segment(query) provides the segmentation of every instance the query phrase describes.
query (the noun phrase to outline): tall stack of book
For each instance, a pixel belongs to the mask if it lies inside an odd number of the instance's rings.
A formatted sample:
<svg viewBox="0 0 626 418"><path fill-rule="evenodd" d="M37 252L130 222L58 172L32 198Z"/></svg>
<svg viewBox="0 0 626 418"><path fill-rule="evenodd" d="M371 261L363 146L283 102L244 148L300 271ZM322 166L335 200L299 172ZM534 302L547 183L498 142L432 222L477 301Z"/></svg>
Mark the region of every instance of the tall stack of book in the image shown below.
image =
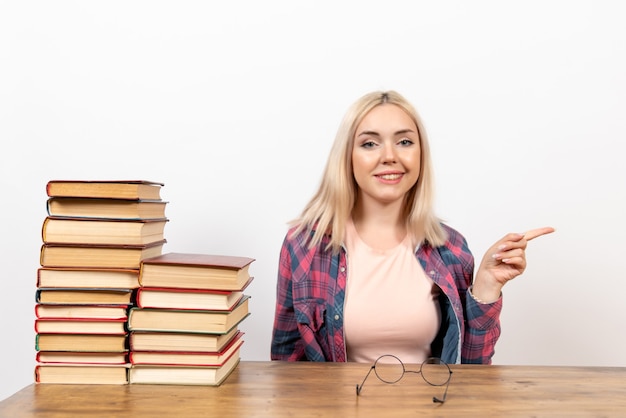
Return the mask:
<svg viewBox="0 0 626 418"><path fill-rule="evenodd" d="M40 383L99 384L128 384L128 311L135 303L135 293L139 285L139 270L143 259L160 255L165 242L164 235L166 202L161 199L160 193L163 183L136 180L122 181L52 180L47 183L47 215L42 226L43 243L40 254L40 267L37 272L37 283L35 313L36 355L35 381Z"/></svg>
<svg viewBox="0 0 626 418"><path fill-rule="evenodd" d="M243 333L238 326L249 314L249 296L243 293L253 279L248 269L254 258L220 255L179 253L168 253L152 258L144 259L141 263L137 296L137 306L130 309L128 321L130 352L129 384L220 385L239 364Z"/></svg>

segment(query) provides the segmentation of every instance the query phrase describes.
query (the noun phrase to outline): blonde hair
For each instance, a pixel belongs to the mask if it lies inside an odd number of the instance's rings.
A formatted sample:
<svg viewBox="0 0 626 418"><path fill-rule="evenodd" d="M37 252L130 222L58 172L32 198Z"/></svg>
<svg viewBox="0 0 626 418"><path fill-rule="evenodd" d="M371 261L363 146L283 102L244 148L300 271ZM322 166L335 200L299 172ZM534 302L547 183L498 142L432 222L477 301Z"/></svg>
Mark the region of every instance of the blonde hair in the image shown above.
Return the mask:
<svg viewBox="0 0 626 418"><path fill-rule="evenodd" d="M447 236L438 217L434 213L434 183L431 156L425 129L420 117L412 105L401 95L394 91L375 91L367 94L358 99L347 111L339 127L324 170L318 190L305 207L299 217L289 223L294 229L292 235L305 231L309 234L309 248L318 245L325 234L330 234L329 246L335 252L339 251L344 239L346 224L355 205L358 187L353 175L352 152L356 128L362 120L374 107L384 104L393 104L403 109L413 120L417 126L421 149L421 160L419 177L417 183L406 195L405 213L407 228L414 242L420 237L425 238L434 247L445 244Z"/></svg>

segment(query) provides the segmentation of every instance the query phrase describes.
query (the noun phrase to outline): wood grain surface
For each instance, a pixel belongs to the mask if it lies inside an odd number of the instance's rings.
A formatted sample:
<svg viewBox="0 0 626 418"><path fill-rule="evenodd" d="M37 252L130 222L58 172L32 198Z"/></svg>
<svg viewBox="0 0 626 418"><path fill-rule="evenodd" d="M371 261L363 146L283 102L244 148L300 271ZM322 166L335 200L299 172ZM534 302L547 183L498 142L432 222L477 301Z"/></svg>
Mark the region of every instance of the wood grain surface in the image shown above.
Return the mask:
<svg viewBox="0 0 626 418"><path fill-rule="evenodd" d="M401 381L392 385L381 382L372 373L359 397L355 393L356 384L361 382L369 369L368 365L353 363L323 363L247 362L243 361L220 387L137 385L69 385L31 384L0 403L0 417L245 417L345 417L484 416L599 417L626 416L626 368L590 367L452 365L453 374L445 405L432 403L432 396L442 396L443 388L430 386L417 374L407 373ZM407 369L415 369L419 366L407 365Z"/></svg>

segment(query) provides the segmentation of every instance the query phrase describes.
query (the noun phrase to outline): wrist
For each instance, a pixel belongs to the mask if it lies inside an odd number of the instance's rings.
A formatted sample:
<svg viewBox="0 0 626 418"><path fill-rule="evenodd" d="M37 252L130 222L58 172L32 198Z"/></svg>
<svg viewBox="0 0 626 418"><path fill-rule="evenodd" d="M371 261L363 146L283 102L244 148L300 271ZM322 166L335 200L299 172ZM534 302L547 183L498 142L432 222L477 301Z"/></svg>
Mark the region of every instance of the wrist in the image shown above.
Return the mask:
<svg viewBox="0 0 626 418"><path fill-rule="evenodd" d="M477 302L481 304L490 304L496 302L501 296L501 288L484 288L480 286L472 285L468 290L471 297Z"/></svg>

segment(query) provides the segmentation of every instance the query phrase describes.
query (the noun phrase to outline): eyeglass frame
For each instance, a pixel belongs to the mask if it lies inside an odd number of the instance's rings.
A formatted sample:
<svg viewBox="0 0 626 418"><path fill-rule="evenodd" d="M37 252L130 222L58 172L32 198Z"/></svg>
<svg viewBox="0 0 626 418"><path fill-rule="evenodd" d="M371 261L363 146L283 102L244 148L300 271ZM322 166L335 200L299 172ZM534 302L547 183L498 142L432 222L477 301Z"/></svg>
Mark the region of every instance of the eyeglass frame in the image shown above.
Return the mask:
<svg viewBox="0 0 626 418"><path fill-rule="evenodd" d="M420 374L425 382L432 386L445 386L445 390L442 398L439 398L433 395L433 402L442 404L446 401L448 389L451 379L453 373L448 364L436 357L429 357L420 364L419 370L407 370L404 364L397 356L390 354L384 354L377 358L376 360L370 368L367 373L361 384L356 384L356 393L358 397L364 385L372 370L374 371L378 379L383 382L389 384L394 384L401 380L407 372L412 373ZM386 380L380 377L376 370L376 366L381 358L385 357L391 357L397 360L402 367L402 373L399 378L393 381ZM432 383L425 378L422 371L424 364L440 364L445 366L448 371L448 377L445 382L439 385Z"/></svg>

